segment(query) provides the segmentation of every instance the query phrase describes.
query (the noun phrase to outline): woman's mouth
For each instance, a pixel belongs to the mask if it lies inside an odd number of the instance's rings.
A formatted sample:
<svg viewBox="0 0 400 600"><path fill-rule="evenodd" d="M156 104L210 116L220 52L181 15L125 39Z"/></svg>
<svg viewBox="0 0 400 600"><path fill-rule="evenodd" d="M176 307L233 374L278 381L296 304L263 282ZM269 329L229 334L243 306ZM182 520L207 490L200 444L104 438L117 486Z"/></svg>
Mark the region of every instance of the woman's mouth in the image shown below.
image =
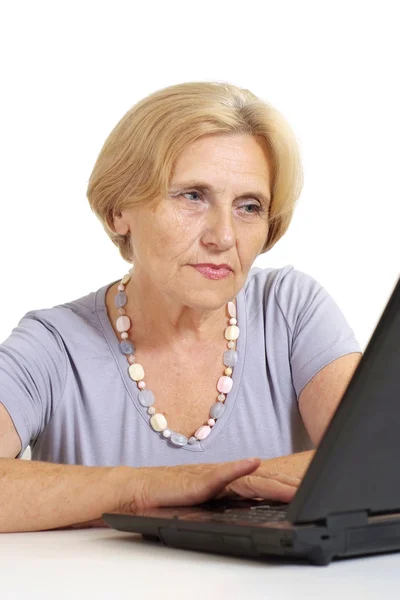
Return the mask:
<svg viewBox="0 0 400 600"><path fill-rule="evenodd" d="M209 279L216 280L222 279L227 277L231 272L232 274L232 269L227 265L200 264L195 265L189 265L196 269L200 274Z"/></svg>

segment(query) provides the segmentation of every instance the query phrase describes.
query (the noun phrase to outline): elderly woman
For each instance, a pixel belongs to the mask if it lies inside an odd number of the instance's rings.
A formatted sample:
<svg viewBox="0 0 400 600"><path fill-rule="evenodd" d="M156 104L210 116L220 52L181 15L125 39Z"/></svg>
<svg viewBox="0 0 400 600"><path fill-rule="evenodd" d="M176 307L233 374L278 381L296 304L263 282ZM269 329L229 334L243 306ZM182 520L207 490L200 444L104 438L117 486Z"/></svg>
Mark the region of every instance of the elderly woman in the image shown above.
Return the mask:
<svg viewBox="0 0 400 600"><path fill-rule="evenodd" d="M248 91L223 83L193 83L170 86L143 99L122 118L105 142L91 175L87 192L89 203L124 260L133 266L122 277L83 297L52 308L27 312L0 348L0 531L27 531L98 523L103 512L135 511L137 507L197 503L225 493L290 501L360 359L360 347L339 307L316 280L291 266L264 269L252 267L256 257L272 248L288 229L303 183L298 143L281 113ZM29 444L33 461L16 461Z"/></svg>

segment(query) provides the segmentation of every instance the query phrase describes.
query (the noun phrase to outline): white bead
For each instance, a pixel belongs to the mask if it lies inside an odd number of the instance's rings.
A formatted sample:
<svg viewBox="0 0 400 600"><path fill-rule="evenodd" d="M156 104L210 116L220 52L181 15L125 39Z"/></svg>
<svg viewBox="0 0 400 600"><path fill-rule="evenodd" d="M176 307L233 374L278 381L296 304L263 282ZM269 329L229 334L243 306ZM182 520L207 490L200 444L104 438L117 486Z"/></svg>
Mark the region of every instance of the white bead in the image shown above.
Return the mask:
<svg viewBox="0 0 400 600"><path fill-rule="evenodd" d="M128 333L126 332L122 332L121 334L121 338L123 339L127 339L128 337Z"/></svg>
<svg viewBox="0 0 400 600"><path fill-rule="evenodd" d="M147 412L149 413L147 414L154 415L156 412L156 410L154 406L150 406L152 407L149 407Z"/></svg>
<svg viewBox="0 0 400 600"><path fill-rule="evenodd" d="M221 393L221 394L218 395L218 401L220 402L224 402L224 401L226 397L225 395Z"/></svg>
<svg viewBox="0 0 400 600"><path fill-rule="evenodd" d="M237 325L232 325L225 330L225 337L226 339L231 341L236 340L239 336L239 331L240 333L239 327L235 326Z"/></svg>
<svg viewBox="0 0 400 600"><path fill-rule="evenodd" d="M145 374L144 371L143 367L139 363L135 363L130 366L128 370L130 376L132 380L137 381L144 379Z"/></svg>
<svg viewBox="0 0 400 600"><path fill-rule="evenodd" d="M163 431L167 426L167 421L164 416L160 413L157 413L151 417L150 422L151 425L154 430L158 432Z"/></svg>
<svg viewBox="0 0 400 600"><path fill-rule="evenodd" d="M123 284L119 284L117 288L119 292L120 291L124 291L125 287Z"/></svg>
<svg viewBox="0 0 400 600"><path fill-rule="evenodd" d="M171 435L171 431L167 429L166 428L163 432L163 436L166 438L170 437Z"/></svg>
<svg viewBox="0 0 400 600"><path fill-rule="evenodd" d="M235 318L231 318L229 322L232 325L236 325L237 323L237 319Z"/></svg>
<svg viewBox="0 0 400 600"><path fill-rule="evenodd" d="M229 349L234 349L235 347L235 342L233 341L229 341L227 345Z"/></svg>

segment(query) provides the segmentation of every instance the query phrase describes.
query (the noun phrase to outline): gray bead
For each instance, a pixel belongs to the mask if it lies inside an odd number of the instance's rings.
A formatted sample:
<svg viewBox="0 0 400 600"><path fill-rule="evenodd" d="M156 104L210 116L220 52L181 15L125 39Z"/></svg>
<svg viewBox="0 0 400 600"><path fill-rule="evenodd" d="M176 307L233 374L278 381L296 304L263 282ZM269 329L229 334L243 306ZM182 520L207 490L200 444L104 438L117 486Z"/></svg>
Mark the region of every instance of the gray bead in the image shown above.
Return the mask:
<svg viewBox="0 0 400 600"><path fill-rule="evenodd" d="M212 405L210 412L210 417L214 419L216 419L220 418L223 414L225 410L225 406L222 402L218 402Z"/></svg>
<svg viewBox="0 0 400 600"><path fill-rule="evenodd" d="M187 444L188 440L187 439L184 435L178 433L172 432L170 437L169 438L169 439L173 445L181 447Z"/></svg>
<svg viewBox="0 0 400 600"><path fill-rule="evenodd" d="M126 304L127 300L127 297L125 292L119 291L115 298L115 305L117 308L121 308L122 307Z"/></svg>
<svg viewBox="0 0 400 600"><path fill-rule="evenodd" d="M197 439L193 436L191 436L188 440L188 444L192 445L193 444L197 442Z"/></svg>
<svg viewBox="0 0 400 600"><path fill-rule="evenodd" d="M223 362L225 366L230 367L235 366L238 360L238 354L236 351L232 350L228 350L224 352L223 358Z"/></svg>
<svg viewBox="0 0 400 600"><path fill-rule="evenodd" d="M140 404L145 407L149 407L153 405L155 401L153 393L148 389L144 389L139 392L138 397Z"/></svg>
<svg viewBox="0 0 400 600"><path fill-rule="evenodd" d="M127 340L123 340L120 344L120 349L122 353L122 354L127 355L134 354L135 352L135 347L134 345L131 341Z"/></svg>

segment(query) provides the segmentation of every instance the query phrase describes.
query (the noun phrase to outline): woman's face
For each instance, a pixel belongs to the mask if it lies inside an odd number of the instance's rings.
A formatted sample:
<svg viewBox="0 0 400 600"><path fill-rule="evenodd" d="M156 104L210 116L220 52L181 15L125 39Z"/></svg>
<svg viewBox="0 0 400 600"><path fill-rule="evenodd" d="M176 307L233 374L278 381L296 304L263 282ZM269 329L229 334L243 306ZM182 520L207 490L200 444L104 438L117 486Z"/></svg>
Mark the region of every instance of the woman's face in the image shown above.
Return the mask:
<svg viewBox="0 0 400 600"><path fill-rule="evenodd" d="M236 296L244 284L250 267L262 249L268 233L268 221L270 190L270 173L265 151L253 136L245 135L214 135L203 137L185 148L178 159L170 183L167 196L161 198L157 208L151 210L146 206L125 211L113 221L118 233L125 234L130 230L134 261L134 277L142 278L181 303L194 308L215 309ZM209 279L192 266L205 263L230 265L231 270L227 276L219 279Z"/></svg>

